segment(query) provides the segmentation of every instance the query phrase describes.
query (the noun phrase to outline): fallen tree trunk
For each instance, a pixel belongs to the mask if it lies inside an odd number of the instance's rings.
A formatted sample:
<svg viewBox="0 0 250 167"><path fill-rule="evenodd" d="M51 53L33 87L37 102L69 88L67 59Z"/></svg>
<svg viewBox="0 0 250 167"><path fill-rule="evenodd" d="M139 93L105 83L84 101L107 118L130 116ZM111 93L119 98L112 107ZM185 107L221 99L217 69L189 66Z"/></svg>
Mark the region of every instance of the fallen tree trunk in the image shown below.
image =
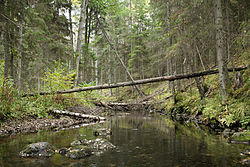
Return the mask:
<svg viewBox="0 0 250 167"><path fill-rule="evenodd" d="M47 92L42 92L27 94L22 95L22 97L40 95L61 94L65 94L77 92L86 91L97 90L115 88L120 87L131 86L135 85L151 83L158 82L167 81L171 81L183 79L187 79L197 77L208 75L210 75L218 73L218 69L214 69L216 70L211 70L200 72L193 73L189 74L178 74L169 76L165 76L152 78L140 80L136 80L132 82L125 82L113 84L105 85L101 85L89 87L84 87L66 90L57 91ZM248 66L244 66L244 67L235 68L234 70L237 71L239 71L244 70L248 68ZM232 72L233 70L234 69L228 69L229 72Z"/></svg>
<svg viewBox="0 0 250 167"><path fill-rule="evenodd" d="M115 111L131 111L136 110L147 109L153 104L152 102L148 102L136 103L135 102L129 103L108 103L98 102L93 103L97 106L103 107L107 109L109 109Z"/></svg>
<svg viewBox="0 0 250 167"><path fill-rule="evenodd" d="M121 106L128 106L143 105L147 105L152 104L148 102L134 103L109 103L97 102L99 103L95 103L95 105L100 106L106 107Z"/></svg>
<svg viewBox="0 0 250 167"><path fill-rule="evenodd" d="M107 119L105 117L101 117L92 115L83 114L74 112L64 111L56 110L52 110L54 111L50 111L55 114L60 114L69 116L73 116L85 119L90 119L99 121L103 121Z"/></svg>

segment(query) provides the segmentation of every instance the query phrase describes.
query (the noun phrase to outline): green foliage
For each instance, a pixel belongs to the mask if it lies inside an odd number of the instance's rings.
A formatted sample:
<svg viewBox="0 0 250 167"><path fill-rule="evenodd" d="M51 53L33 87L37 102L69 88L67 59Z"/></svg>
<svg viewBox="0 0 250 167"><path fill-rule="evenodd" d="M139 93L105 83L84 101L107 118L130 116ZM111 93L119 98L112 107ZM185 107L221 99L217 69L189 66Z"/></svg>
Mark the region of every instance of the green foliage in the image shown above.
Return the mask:
<svg viewBox="0 0 250 167"><path fill-rule="evenodd" d="M13 97L15 92L13 90L13 82L4 78L4 61L2 60L0 60L0 93L0 101L1 99L0 108L0 120L4 118L5 117L7 117L10 112L11 109L13 104Z"/></svg>
<svg viewBox="0 0 250 167"><path fill-rule="evenodd" d="M42 79L45 83L45 90L52 91L60 90L64 90L72 88L74 86L75 72L72 71L70 72L60 64L58 63L56 63L55 66L56 66L53 70L49 70L46 72L45 73L43 78Z"/></svg>
<svg viewBox="0 0 250 167"><path fill-rule="evenodd" d="M54 109L64 109L73 105L74 105L74 101L70 100L70 95L53 95L43 96L39 95L32 97L22 97L18 95L18 91L15 87L13 82L10 78L8 80L4 78L4 61L0 59L0 85L1 83L0 92L0 101L1 99L0 108L0 121L5 120L10 118L14 118L21 119L28 116L36 117L40 118L48 116L48 112ZM45 87L48 90L54 90L69 89L73 84L71 80L75 73L70 73L66 75L61 65L57 64L56 65L55 69L50 71L46 73L44 77Z"/></svg>
<svg viewBox="0 0 250 167"><path fill-rule="evenodd" d="M214 86L213 92L211 92L209 97L207 97L202 100L200 100L198 89L196 87L192 87L184 92L177 92L176 96L178 103L174 104L168 101L167 110L173 110L177 112L181 109L186 113L190 113L195 115L198 113L202 113L202 119L207 122L212 122L216 120L225 127L231 127L236 124L240 124L244 128L249 127L250 118L249 97L249 78L245 76L248 72L246 71L243 75L243 82L245 83L243 87L235 91L232 91L230 96L225 99L222 99L219 90L218 82L216 76L209 76L206 81L206 84Z"/></svg>
<svg viewBox="0 0 250 167"><path fill-rule="evenodd" d="M16 92L13 86L14 85L12 81L11 80L7 80L5 78L1 86L0 97L1 95L1 104L0 119L4 117L6 117L10 114L10 110L11 111L14 104L13 101L15 100L14 97Z"/></svg>
<svg viewBox="0 0 250 167"><path fill-rule="evenodd" d="M4 81L4 60L2 59L0 59L0 85L3 85Z"/></svg>
<svg viewBox="0 0 250 167"><path fill-rule="evenodd" d="M77 96L81 99L82 99L81 101L82 105L86 105L90 106L94 105L90 102L93 101L104 100L102 99L103 97L98 91L94 90L93 91L89 91L79 92ZM94 81L89 83L83 82L80 84L78 85L81 87L88 87L95 86L96 84L96 82Z"/></svg>

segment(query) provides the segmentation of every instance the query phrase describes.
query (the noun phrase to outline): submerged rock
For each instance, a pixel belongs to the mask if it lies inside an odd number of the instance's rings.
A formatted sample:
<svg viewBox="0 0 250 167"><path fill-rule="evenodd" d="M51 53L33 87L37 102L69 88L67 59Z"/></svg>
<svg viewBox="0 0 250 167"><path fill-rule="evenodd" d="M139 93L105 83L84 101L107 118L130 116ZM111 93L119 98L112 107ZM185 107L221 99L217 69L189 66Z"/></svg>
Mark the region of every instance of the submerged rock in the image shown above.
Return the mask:
<svg viewBox="0 0 250 167"><path fill-rule="evenodd" d="M79 159L87 157L91 155L92 153L92 152L91 148L84 146L79 146L81 147L77 146L79 147L73 147L68 149L66 154L65 155L66 157L74 159Z"/></svg>
<svg viewBox="0 0 250 167"><path fill-rule="evenodd" d="M62 155L64 155L69 151L68 148L62 148L58 150L58 153Z"/></svg>
<svg viewBox="0 0 250 167"><path fill-rule="evenodd" d="M75 140L77 141L73 141L71 144L71 146L81 145L82 144L82 140Z"/></svg>
<svg viewBox="0 0 250 167"><path fill-rule="evenodd" d="M92 140L88 140L86 139L73 141L71 144L72 147L68 148L63 148L59 150L59 153L63 155L65 154L65 156L74 159L78 159L86 157L91 155L92 154L98 155L108 150L112 150L112 149L116 148L113 144L108 141L104 139L97 138L97 139Z"/></svg>
<svg viewBox="0 0 250 167"><path fill-rule="evenodd" d="M100 152L101 150L101 152L117 148L113 145L113 144L106 140L97 138L98 139L92 140L89 141L90 145L93 149L95 152Z"/></svg>
<svg viewBox="0 0 250 167"><path fill-rule="evenodd" d="M101 129L96 129L94 132L93 130L93 134L96 136L105 136L112 135L112 133L111 129L103 128L99 128Z"/></svg>
<svg viewBox="0 0 250 167"><path fill-rule="evenodd" d="M37 143L33 143L26 146L23 151L21 151L19 155L22 157L49 157L53 155L54 155L55 151L55 149L52 145L47 142L41 142Z"/></svg>
<svg viewBox="0 0 250 167"><path fill-rule="evenodd" d="M107 151L107 150L116 148L113 144L108 141L104 139L96 138L98 139L90 140L86 140L88 139L74 141L70 144L73 145L80 145L87 146L93 149L93 151Z"/></svg>

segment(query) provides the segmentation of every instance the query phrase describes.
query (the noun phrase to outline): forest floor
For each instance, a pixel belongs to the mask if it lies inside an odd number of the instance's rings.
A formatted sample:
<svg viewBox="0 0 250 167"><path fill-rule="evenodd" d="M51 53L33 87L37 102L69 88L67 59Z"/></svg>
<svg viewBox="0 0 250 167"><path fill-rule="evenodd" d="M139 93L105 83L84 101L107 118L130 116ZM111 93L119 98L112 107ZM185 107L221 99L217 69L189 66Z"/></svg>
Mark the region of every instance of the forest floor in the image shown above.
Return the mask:
<svg viewBox="0 0 250 167"><path fill-rule="evenodd" d="M21 133L35 133L41 130L52 130L56 131L62 129L74 127L74 126L84 124L88 124L95 123L95 121L94 120L78 118L79 117L75 117L60 115L58 115L50 113L48 117L41 118L35 117L27 117L20 119L16 119L8 120L2 123L0 127L0 136L4 136L15 135ZM68 111L73 112L98 116L104 113L104 109L98 107L94 108L95 109L83 106L74 106L76 107L69 108Z"/></svg>

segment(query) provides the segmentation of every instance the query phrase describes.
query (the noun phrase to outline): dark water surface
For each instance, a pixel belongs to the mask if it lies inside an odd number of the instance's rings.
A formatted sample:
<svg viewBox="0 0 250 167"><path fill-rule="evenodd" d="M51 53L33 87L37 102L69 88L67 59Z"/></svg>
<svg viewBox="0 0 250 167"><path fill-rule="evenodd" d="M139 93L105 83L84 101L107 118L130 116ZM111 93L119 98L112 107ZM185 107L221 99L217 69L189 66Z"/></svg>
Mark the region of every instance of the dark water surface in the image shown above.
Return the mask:
<svg viewBox="0 0 250 167"><path fill-rule="evenodd" d="M248 146L236 145L227 144L220 136L215 136L199 130L191 125L182 125L162 117L149 117L133 114L132 115L121 117L116 116L112 118L103 125L98 125L55 132L40 132L36 134L21 135L9 137L0 138L0 167L51 167L55 166L72 167L186 167L195 167L216 166L220 167L241 166L240 161L243 157L240 157L240 152L246 150ZM58 149L62 147L68 147L73 140L86 138L91 139L95 138L92 133L94 128L103 126L112 129L113 135L106 138L119 148L117 150L109 151L99 156L92 156L85 159L77 160L72 160L57 154L50 158L20 158L18 154L22 150L24 146L30 143L45 141L50 143Z"/></svg>

